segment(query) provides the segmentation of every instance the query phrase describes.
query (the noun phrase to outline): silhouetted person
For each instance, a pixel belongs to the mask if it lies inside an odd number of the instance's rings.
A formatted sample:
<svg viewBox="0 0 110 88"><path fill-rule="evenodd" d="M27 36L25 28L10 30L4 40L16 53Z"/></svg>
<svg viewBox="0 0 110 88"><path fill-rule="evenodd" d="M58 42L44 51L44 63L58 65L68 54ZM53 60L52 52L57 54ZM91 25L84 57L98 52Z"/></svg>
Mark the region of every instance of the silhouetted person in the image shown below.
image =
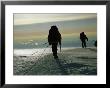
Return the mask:
<svg viewBox="0 0 110 88"><path fill-rule="evenodd" d="M54 58L58 58L57 53L57 48L58 42L61 46L61 35L58 30L57 26L51 26L51 29L49 30L48 41L49 45L52 45L52 50Z"/></svg>
<svg viewBox="0 0 110 88"><path fill-rule="evenodd" d="M80 39L82 43L82 48L86 48L87 47L86 44L86 39L88 42L88 39L83 31L81 34L80 32Z"/></svg>
<svg viewBox="0 0 110 88"><path fill-rule="evenodd" d="M97 47L97 39L94 43L94 46Z"/></svg>

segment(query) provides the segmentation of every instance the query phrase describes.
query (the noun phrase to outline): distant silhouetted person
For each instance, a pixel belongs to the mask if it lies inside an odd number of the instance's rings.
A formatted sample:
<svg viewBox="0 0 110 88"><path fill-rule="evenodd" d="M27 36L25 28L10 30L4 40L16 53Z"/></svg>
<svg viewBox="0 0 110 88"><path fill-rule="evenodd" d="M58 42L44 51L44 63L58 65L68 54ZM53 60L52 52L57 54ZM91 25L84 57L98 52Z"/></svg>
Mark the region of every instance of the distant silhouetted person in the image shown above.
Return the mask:
<svg viewBox="0 0 110 88"><path fill-rule="evenodd" d="M58 58L57 53L57 48L58 42L61 46L61 35L58 30L57 26L51 26L51 29L49 30L48 41L49 45L52 45L52 50L54 58Z"/></svg>
<svg viewBox="0 0 110 88"><path fill-rule="evenodd" d="M97 47L97 39L94 43L94 46Z"/></svg>
<svg viewBox="0 0 110 88"><path fill-rule="evenodd" d="M86 48L87 47L86 44L86 39L88 42L88 39L83 31L81 34L80 32L80 39L82 43L82 48Z"/></svg>

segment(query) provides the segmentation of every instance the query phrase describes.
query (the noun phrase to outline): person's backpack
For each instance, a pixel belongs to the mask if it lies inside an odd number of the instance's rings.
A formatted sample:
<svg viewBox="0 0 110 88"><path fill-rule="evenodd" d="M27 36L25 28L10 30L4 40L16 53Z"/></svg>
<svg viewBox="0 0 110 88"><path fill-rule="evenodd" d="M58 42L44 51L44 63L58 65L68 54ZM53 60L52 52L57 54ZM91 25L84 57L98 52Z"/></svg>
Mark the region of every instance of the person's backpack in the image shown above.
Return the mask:
<svg viewBox="0 0 110 88"><path fill-rule="evenodd" d="M52 27L54 28L50 27L52 28L49 30L48 40L49 44L54 43L62 42L61 41L61 35L58 30L57 27Z"/></svg>

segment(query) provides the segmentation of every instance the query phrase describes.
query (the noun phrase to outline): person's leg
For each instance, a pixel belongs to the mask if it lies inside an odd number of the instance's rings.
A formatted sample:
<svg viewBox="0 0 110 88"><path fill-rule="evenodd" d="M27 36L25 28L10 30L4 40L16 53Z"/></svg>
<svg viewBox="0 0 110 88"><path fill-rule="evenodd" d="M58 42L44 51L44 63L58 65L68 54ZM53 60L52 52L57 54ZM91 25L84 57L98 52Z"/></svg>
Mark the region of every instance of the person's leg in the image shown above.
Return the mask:
<svg viewBox="0 0 110 88"><path fill-rule="evenodd" d="M82 44L82 48L84 48L84 44L83 40L81 40Z"/></svg>
<svg viewBox="0 0 110 88"><path fill-rule="evenodd" d="M82 39L82 48L84 48L84 41Z"/></svg>
<svg viewBox="0 0 110 88"><path fill-rule="evenodd" d="M84 41L84 46L86 49L86 41Z"/></svg>
<svg viewBox="0 0 110 88"><path fill-rule="evenodd" d="M57 58L58 57L57 54L57 43L53 43L52 46L52 48L53 56Z"/></svg>
<svg viewBox="0 0 110 88"><path fill-rule="evenodd" d="M52 44L52 49L53 55L54 57L54 44Z"/></svg>
<svg viewBox="0 0 110 88"><path fill-rule="evenodd" d="M84 48L84 43L82 41L82 48Z"/></svg>

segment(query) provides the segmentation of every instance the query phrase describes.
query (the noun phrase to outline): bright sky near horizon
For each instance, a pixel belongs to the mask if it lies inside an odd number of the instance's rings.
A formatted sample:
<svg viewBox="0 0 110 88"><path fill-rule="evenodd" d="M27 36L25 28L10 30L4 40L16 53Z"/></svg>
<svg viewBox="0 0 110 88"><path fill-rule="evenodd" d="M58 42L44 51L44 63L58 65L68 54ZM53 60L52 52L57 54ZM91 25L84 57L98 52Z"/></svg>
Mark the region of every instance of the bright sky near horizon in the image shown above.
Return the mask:
<svg viewBox="0 0 110 88"><path fill-rule="evenodd" d="M24 14L20 13L16 13L15 15L14 13L14 40L18 41L19 39L19 41L23 40L27 40L32 39L30 40L37 39L38 37L38 41L40 39L48 36L48 32L52 25L56 25L58 28L63 37L67 37L73 35L71 36L75 36L78 37L80 32L84 31L89 37L92 36L92 37L96 37L97 33L97 13L59 13L49 14L45 13L47 14L42 14L38 13L28 14L29 13Z"/></svg>
<svg viewBox="0 0 110 88"><path fill-rule="evenodd" d="M78 20L92 18L96 18L97 16L97 14L95 13L71 13L67 14L65 13L61 14L63 13L59 14L61 13L53 14L47 14L49 13L45 14L38 14L32 13L34 14L29 14L25 13L27 14L14 14L14 25L24 25L28 24L41 23L52 22L63 21L74 20Z"/></svg>

